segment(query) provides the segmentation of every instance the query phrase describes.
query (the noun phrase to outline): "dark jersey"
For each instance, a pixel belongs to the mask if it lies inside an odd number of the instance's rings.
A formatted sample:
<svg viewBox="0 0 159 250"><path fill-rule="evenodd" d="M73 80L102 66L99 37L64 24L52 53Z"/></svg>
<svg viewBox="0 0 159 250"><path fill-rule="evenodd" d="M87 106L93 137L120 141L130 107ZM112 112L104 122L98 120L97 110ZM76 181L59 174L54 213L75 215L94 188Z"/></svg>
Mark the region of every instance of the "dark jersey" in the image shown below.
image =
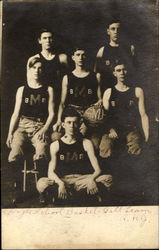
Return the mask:
<svg viewBox="0 0 159 250"><path fill-rule="evenodd" d="M56 56L52 59L50 60L45 59L41 53L39 53L40 58L42 62L43 68L43 74L42 79L43 77L43 82L47 85L54 86L52 87L57 87L57 85L59 82L59 77L60 65L61 67L58 55L54 55Z"/></svg>
<svg viewBox="0 0 159 250"><path fill-rule="evenodd" d="M90 72L88 76L84 77L81 78L76 76L72 73L71 72L68 76L68 88L66 100L66 105L71 104L84 107L87 107L96 102L97 102L98 98L97 97L97 91L98 85L96 77L96 75L94 72Z"/></svg>
<svg viewBox="0 0 159 250"><path fill-rule="evenodd" d="M76 174L85 174L92 173L92 168L86 152L85 151L83 147L83 139L81 139L72 144L68 144L64 143L61 139L57 142L59 142L59 151L57 154L57 164L56 169L55 171L58 176L61 177L65 175Z"/></svg>
<svg viewBox="0 0 159 250"><path fill-rule="evenodd" d="M25 116L28 117L40 118L43 120L45 120L47 118L48 114L48 88L47 86L43 86L37 89L31 88L27 85L25 86L24 86L22 98L22 102L20 114Z"/></svg>
<svg viewBox="0 0 159 250"><path fill-rule="evenodd" d="M123 129L127 127L128 126L135 126L137 123L139 114L137 110L137 99L135 95L135 88L130 88L126 91L123 92L119 91L114 87L113 86L110 99L109 104L110 102L110 117L111 123L113 128L119 129Z"/></svg>
<svg viewBox="0 0 159 250"><path fill-rule="evenodd" d="M102 79L102 84L101 90L102 88L102 94L107 88L112 87L113 87L116 80L114 76L113 77L112 68L113 64L118 62L119 60L124 63L125 63L128 68L129 72L130 73L133 67L133 61L134 61L133 57L131 53L131 47L127 45L121 45L117 47L113 47L109 44L107 44L104 48L102 59L102 61L97 70L101 73Z"/></svg>
<svg viewBox="0 0 159 250"><path fill-rule="evenodd" d="M124 62L129 65L132 61L131 47L127 45L120 45L117 47L113 47L109 44L106 44L108 45L104 47L103 56L103 60L105 68L105 70L110 70L110 66L111 68L113 64L118 62L120 60Z"/></svg>

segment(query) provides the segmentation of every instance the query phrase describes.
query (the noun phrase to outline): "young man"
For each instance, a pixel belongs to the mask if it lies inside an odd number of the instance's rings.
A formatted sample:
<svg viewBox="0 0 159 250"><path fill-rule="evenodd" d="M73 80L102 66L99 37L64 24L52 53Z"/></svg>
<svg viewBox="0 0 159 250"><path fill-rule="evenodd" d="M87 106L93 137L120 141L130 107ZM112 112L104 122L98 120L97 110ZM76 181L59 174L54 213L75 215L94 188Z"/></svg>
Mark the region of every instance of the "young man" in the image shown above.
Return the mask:
<svg viewBox="0 0 159 250"><path fill-rule="evenodd" d="M32 160L36 161L37 167L38 172L39 170L39 177L44 175L46 171L46 165L48 157L47 153L48 147L48 139L47 132L49 127L52 122L54 114L53 91L52 87L43 85L41 80L42 70L42 63L40 58L32 58L29 63L27 72L28 78L27 84L18 88L16 96L16 101L14 111L11 118L8 135L7 142L7 146L11 149L8 160L12 168L15 185L15 196L13 202L18 201L22 190L21 181L21 172L23 164L24 150L26 143L31 142L35 149L34 159Z"/></svg>
<svg viewBox="0 0 159 250"><path fill-rule="evenodd" d="M71 198L74 194L77 199L78 192L86 190L85 194L90 195L94 195L98 193L97 182L105 186L105 191L111 186L112 182L112 175L107 175L99 176L101 171L96 157L94 151L91 141L82 137L79 132L80 122L80 115L73 109L68 108L63 114L62 119L62 125L65 131L64 135L58 140L52 143L50 147L51 160L50 160L48 172L48 178L41 178L37 184L37 188L40 194L40 202L45 204L45 193L48 187L53 186L52 193L53 198L65 200ZM78 202L82 205L83 200L75 201Z"/></svg>
<svg viewBox="0 0 159 250"><path fill-rule="evenodd" d="M73 50L72 60L74 61L75 65L75 69L69 74L64 76L62 84L62 89L61 100L58 113L58 118L56 123L53 127L54 131L60 131L61 127L61 118L63 111L65 107L70 106L72 107L80 113L81 117L82 117L86 109L92 105L97 105L95 106L101 105L101 101L100 78L100 74L95 74L94 72L90 72L87 68L87 59L86 50L83 48L78 47ZM84 134L87 129L85 123L82 123L81 130L82 134Z"/></svg>
<svg viewBox="0 0 159 250"><path fill-rule="evenodd" d="M95 68L95 72L100 72L101 74L102 90L102 95L108 87L110 87L114 86L114 78L112 74L112 65L120 60L124 60L129 66L129 74L131 68L132 70L135 65L136 61L135 56L136 58L135 46L127 42L121 41L121 22L118 20L113 19L108 23L107 28L107 35L109 36L109 40L107 44L106 45L101 47L98 52L96 58Z"/></svg>
<svg viewBox="0 0 159 250"><path fill-rule="evenodd" d="M141 136L139 132L138 117L139 115L141 119L141 124L143 132L145 142L147 142L149 137L149 120L145 110L144 99L144 93L142 89L138 87L129 87L127 84L127 68L123 62L119 62L114 65L113 74L117 80L116 86L107 89L104 93L103 98L103 105L105 109L109 114L108 124L110 128L107 134L103 135L100 145L100 153L101 157L106 158L112 154L112 150L114 142L119 139L126 138L126 142L129 154L139 155L141 151Z"/></svg>
<svg viewBox="0 0 159 250"><path fill-rule="evenodd" d="M51 30L47 29L41 29L38 36L38 42L41 46L41 52L29 58L27 65L28 68L29 63L33 58L38 57L41 59L43 66L43 82L44 84L52 86L54 89L55 101L54 99L55 105L55 109L56 111L59 104L61 93L61 81L64 74L66 74L68 63L67 61L68 59L66 54L59 54L55 53L54 44L55 40L54 35Z"/></svg>

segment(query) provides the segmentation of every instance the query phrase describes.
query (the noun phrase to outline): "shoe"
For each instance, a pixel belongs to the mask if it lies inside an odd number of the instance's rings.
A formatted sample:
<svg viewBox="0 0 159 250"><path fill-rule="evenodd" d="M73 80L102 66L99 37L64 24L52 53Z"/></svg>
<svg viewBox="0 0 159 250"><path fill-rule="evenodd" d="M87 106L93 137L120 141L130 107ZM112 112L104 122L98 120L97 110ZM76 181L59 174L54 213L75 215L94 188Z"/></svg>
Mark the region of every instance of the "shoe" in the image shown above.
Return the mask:
<svg viewBox="0 0 159 250"><path fill-rule="evenodd" d="M46 199L44 193L40 193L39 198L40 205L41 204L43 205L46 204Z"/></svg>
<svg viewBox="0 0 159 250"><path fill-rule="evenodd" d="M24 194L22 192L16 191L15 191L14 195L13 193L12 204L16 206L17 203L23 203L24 199Z"/></svg>

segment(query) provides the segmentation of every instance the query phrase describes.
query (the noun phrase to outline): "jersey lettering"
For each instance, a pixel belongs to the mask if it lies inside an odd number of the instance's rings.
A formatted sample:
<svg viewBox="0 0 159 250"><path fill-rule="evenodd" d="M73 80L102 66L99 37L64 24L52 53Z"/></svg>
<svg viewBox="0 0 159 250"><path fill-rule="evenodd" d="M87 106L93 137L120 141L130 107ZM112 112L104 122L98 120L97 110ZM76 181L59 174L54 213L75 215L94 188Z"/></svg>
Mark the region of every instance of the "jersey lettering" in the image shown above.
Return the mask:
<svg viewBox="0 0 159 250"><path fill-rule="evenodd" d="M60 156L60 160L64 160L65 159L64 155L61 154Z"/></svg>
<svg viewBox="0 0 159 250"><path fill-rule="evenodd" d="M42 103L45 103L46 102L46 98L42 98Z"/></svg>
<svg viewBox="0 0 159 250"><path fill-rule="evenodd" d="M75 162L79 160L83 160L84 158L84 154L80 153L82 154L78 154L77 152L66 152L65 156L64 154L60 154L59 158L63 161L64 160L67 162L75 161Z"/></svg>
<svg viewBox="0 0 159 250"><path fill-rule="evenodd" d="M88 94L92 94L93 93L92 89L88 89Z"/></svg>
<svg viewBox="0 0 159 250"><path fill-rule="evenodd" d="M29 103L29 98L25 98L25 103Z"/></svg>
<svg viewBox="0 0 159 250"><path fill-rule="evenodd" d="M30 105L32 105L36 103L40 104L41 99L41 95L39 94L35 97L32 93L30 96Z"/></svg>

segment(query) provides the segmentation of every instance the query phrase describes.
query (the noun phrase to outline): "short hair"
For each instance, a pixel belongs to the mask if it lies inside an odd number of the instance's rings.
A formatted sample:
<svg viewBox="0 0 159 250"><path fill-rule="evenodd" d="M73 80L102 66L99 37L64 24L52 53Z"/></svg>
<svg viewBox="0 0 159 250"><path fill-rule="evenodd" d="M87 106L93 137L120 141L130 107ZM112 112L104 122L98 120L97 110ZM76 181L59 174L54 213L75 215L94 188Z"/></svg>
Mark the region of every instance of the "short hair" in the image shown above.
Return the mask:
<svg viewBox="0 0 159 250"><path fill-rule="evenodd" d="M61 120L63 123L65 119L65 118L70 117L77 117L80 122L80 120L81 118L79 113L74 109L70 107L69 107L65 109L62 115Z"/></svg>
<svg viewBox="0 0 159 250"><path fill-rule="evenodd" d="M107 27L106 25L107 29L108 29L111 24L116 23L120 23L121 25L121 20L120 19L116 17L117 18L113 18L109 19L108 23L107 21Z"/></svg>
<svg viewBox="0 0 159 250"><path fill-rule="evenodd" d="M80 45L82 46L74 46L71 51L72 56L76 51L81 50L85 51L86 55L88 50L85 46Z"/></svg>
<svg viewBox="0 0 159 250"><path fill-rule="evenodd" d="M124 60L118 59L119 60L115 60L112 64L111 67L113 72L115 68L115 67L119 65L123 65L127 68L128 68L127 65L127 64Z"/></svg>
<svg viewBox="0 0 159 250"><path fill-rule="evenodd" d="M37 63L41 63L42 65L42 60L40 58L36 57L32 58L29 62L28 67L31 68Z"/></svg>
<svg viewBox="0 0 159 250"><path fill-rule="evenodd" d="M41 28L38 32L37 36L39 37L37 38L41 38L42 33L48 32L52 34L53 36L54 33L51 29L47 28Z"/></svg>

